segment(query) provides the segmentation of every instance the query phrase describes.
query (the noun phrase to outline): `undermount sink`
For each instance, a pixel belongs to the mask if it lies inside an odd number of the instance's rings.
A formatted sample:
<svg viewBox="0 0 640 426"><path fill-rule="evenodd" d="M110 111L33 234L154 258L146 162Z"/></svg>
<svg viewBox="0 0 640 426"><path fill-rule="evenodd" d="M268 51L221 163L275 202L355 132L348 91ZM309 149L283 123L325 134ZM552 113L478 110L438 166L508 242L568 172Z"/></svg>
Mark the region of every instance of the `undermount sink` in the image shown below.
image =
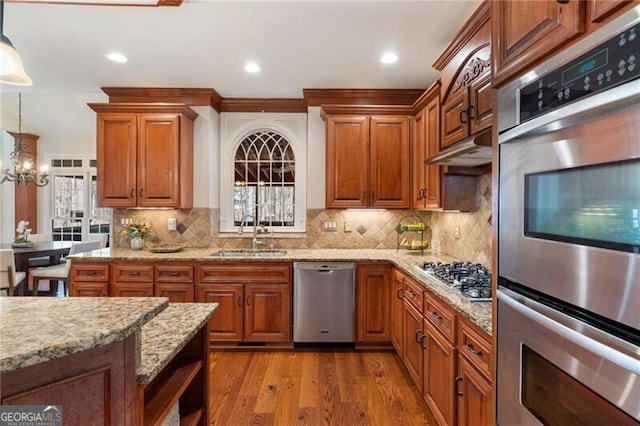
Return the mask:
<svg viewBox="0 0 640 426"><path fill-rule="evenodd" d="M247 250L239 249L231 249L229 250L222 250L212 253L211 256L220 257L281 257L286 255L288 253L284 250L255 250L245 249Z"/></svg>

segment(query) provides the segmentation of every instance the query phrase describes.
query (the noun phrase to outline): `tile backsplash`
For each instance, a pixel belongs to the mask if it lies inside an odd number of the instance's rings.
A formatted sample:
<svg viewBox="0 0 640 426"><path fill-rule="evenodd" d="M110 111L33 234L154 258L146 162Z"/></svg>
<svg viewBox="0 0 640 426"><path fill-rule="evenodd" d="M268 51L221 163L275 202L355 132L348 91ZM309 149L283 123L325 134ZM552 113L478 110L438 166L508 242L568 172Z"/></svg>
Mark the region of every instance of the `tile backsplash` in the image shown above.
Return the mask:
<svg viewBox="0 0 640 426"><path fill-rule="evenodd" d="M398 235L397 226L400 221L410 222L421 218L427 226L423 238L430 242L430 247L450 256L491 266L491 175L484 175L479 178L477 196L479 200L479 211L471 213L441 212L413 212L409 210L353 210L313 209L307 211L307 233L274 238L274 247L287 249L302 248L396 248L399 241L419 234ZM113 209L114 246L126 246L126 242L121 240L120 233L122 229L121 219L132 218L145 221L150 224L157 240L167 244L188 242L192 247L233 248L247 248L251 246L251 232L245 232L243 236L235 234L219 234L219 213L217 209L196 208L172 210L160 209L155 210ZM177 231L167 231L168 218L177 219ZM336 222L336 229L328 231L322 229L325 221ZM455 234L455 227L459 227L459 239Z"/></svg>

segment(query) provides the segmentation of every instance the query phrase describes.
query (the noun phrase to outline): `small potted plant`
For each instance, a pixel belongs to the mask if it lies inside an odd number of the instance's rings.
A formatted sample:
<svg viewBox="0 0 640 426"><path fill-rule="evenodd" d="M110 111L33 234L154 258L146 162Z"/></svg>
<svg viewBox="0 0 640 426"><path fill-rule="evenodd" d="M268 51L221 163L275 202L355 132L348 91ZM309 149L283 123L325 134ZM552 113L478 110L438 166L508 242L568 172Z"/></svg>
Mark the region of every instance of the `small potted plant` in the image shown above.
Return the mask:
<svg viewBox="0 0 640 426"><path fill-rule="evenodd" d="M122 239L130 242L131 249L138 250L142 249L144 246L144 240L150 238L153 234L150 225L143 221L141 222L134 222L126 225L121 232Z"/></svg>
<svg viewBox="0 0 640 426"><path fill-rule="evenodd" d="M33 243L28 239L31 233L31 229L27 227L29 226L29 222L24 220L20 220L17 226L16 231L17 235L12 244L12 246L17 248L24 247L32 247Z"/></svg>

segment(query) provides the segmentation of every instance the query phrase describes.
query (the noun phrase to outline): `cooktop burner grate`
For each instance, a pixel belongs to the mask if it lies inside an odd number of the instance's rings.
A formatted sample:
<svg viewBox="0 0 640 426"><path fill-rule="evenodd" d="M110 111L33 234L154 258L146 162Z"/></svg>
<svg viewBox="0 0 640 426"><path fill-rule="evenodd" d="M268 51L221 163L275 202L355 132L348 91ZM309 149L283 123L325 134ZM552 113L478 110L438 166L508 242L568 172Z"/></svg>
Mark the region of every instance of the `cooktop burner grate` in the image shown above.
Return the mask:
<svg viewBox="0 0 640 426"><path fill-rule="evenodd" d="M437 281L447 286L460 294L468 300L474 302L482 302L491 301L491 273L487 268L479 264L473 264L469 262L456 262L444 264L437 262L426 262L421 266L415 266L422 273L434 278Z"/></svg>

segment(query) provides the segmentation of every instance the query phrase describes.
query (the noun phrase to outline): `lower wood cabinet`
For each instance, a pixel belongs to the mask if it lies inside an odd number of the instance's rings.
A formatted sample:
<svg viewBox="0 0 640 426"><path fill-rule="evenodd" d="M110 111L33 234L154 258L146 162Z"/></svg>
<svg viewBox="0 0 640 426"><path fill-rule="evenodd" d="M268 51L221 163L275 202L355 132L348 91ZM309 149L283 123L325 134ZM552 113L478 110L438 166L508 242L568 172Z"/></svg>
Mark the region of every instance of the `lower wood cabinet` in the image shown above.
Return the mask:
<svg viewBox="0 0 640 426"><path fill-rule="evenodd" d="M392 344L401 359L402 359L404 351L403 345L404 341L403 335L404 331L403 323L404 309L404 298L403 273L397 269L394 269L392 273L391 292L391 321L390 336Z"/></svg>
<svg viewBox="0 0 640 426"><path fill-rule="evenodd" d="M211 342L256 342L287 343L292 341L291 302L291 264L287 262L219 262L214 264L202 264L197 267L197 282L195 298L197 302L218 303L219 307L209 323L210 337Z"/></svg>
<svg viewBox="0 0 640 426"><path fill-rule="evenodd" d="M167 297L170 303L186 303L195 301L195 293L193 284L175 283L169 283L161 282L159 283L155 283L153 289L153 296L158 297Z"/></svg>
<svg viewBox="0 0 640 426"><path fill-rule="evenodd" d="M153 283L118 282L115 282L110 285L109 295L113 297L153 297Z"/></svg>
<svg viewBox="0 0 640 426"><path fill-rule="evenodd" d="M110 262L106 261L80 261L73 259L71 267L69 292L71 296L91 297L109 296Z"/></svg>
<svg viewBox="0 0 640 426"><path fill-rule="evenodd" d="M390 325L391 287L391 264L386 263L382 264L357 264L357 271L356 300L357 324L356 343L390 343L391 339Z"/></svg>
<svg viewBox="0 0 640 426"><path fill-rule="evenodd" d="M423 395L435 418L441 426L455 424L455 403L454 382L456 375L456 349L452 342L443 336L428 320L423 319L424 337L422 341L424 365Z"/></svg>
<svg viewBox="0 0 640 426"><path fill-rule="evenodd" d="M460 426L487 426L493 424L493 396L492 387L489 381L474 368L463 356L459 356L457 376L455 380L455 386L457 397L457 424Z"/></svg>
<svg viewBox="0 0 640 426"><path fill-rule="evenodd" d="M423 337L422 313L407 301L405 301L405 305L403 321L404 327L404 353L402 357L404 364L417 387L422 391L423 375L423 351L421 347L421 341Z"/></svg>

